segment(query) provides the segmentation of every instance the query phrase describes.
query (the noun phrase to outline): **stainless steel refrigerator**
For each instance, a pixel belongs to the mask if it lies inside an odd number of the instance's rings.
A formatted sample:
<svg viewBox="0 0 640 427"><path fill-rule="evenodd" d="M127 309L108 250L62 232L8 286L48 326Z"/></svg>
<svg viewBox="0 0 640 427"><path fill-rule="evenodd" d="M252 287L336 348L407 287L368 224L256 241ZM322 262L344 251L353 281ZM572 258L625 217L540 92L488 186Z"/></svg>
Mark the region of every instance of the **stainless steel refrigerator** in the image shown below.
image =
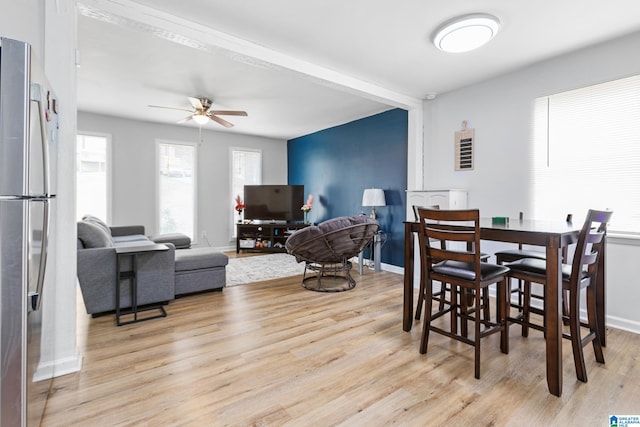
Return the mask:
<svg viewBox="0 0 640 427"><path fill-rule="evenodd" d="M0 425L4 427L31 425L39 425L52 381L54 357L50 354L43 354L43 350L53 351L52 337L40 334L43 330L50 334L55 329L43 323L43 301L54 291L52 277L47 277L52 266L47 269L47 259L52 250L54 237L51 226L55 208L55 166L58 122L57 101L29 44L0 37L0 325L1 329L0 350L1 385L0 390Z"/></svg>

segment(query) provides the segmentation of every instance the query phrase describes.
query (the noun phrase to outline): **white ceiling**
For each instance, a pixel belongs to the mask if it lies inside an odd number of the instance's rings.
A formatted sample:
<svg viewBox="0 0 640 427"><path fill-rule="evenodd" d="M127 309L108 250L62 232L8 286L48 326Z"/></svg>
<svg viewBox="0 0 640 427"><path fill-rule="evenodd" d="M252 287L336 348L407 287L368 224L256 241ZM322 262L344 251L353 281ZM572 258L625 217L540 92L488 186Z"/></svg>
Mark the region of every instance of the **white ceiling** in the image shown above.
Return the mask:
<svg viewBox="0 0 640 427"><path fill-rule="evenodd" d="M484 80L551 57L640 30L640 2L636 0L542 0L525 2L520 0L450 0L446 2L407 0L392 2L385 0L253 0L233 1L211 0L79 0L78 35L79 62L78 77L78 110L164 123L175 123L189 113L174 110L150 108L148 104L190 108L186 96L213 98L215 109L244 109L249 117L224 117L237 125L228 131L277 138L290 139L394 108L419 108L422 99ZM473 53L449 54L438 51L430 42L433 31L443 22L460 15L479 12L493 14L501 20L501 30L491 42ZM227 131L212 121L205 127L210 130ZM184 126L198 126L191 122Z"/></svg>

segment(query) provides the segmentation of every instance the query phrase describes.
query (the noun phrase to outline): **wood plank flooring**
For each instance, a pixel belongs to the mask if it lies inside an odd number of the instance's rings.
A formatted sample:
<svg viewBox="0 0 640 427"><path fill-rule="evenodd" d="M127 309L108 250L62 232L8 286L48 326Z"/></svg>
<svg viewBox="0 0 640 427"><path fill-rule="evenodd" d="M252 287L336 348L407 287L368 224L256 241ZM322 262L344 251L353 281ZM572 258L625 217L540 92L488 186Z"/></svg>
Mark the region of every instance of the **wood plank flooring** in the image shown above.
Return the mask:
<svg viewBox="0 0 640 427"><path fill-rule="evenodd" d="M402 332L402 275L368 270L361 277L353 270L358 284L353 291L323 295L300 287L300 276L228 288L223 291L188 296L169 303L166 318L116 328L113 315L91 318L79 307L78 343L84 358L82 371L54 379L54 390L46 406L43 426L369 426L544 426L607 426L609 414L640 414L640 335L609 329L605 353L606 365L596 364L590 347L585 348L589 383L576 381L569 342L564 342L564 395L558 398L548 394L545 378L543 335L532 331L529 338L521 338L517 326L511 327L511 354L500 354L497 334L483 340L481 380L473 376L473 348L432 333L427 355L419 355L420 324L409 333Z"/></svg>

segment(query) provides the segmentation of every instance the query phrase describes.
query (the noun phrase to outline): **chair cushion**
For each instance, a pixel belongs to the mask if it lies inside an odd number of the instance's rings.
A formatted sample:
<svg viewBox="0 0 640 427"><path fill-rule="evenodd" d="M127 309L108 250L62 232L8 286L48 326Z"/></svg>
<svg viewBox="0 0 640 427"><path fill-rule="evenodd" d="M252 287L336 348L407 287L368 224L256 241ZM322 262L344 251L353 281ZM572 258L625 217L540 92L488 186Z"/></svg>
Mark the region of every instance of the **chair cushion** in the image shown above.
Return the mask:
<svg viewBox="0 0 640 427"><path fill-rule="evenodd" d="M105 231L102 227L92 222L84 221L79 221L77 224L77 230L78 238L82 243L85 248L92 248L113 247L114 243L110 234Z"/></svg>
<svg viewBox="0 0 640 427"><path fill-rule="evenodd" d="M475 280L475 267L473 263L469 263L457 261L446 260L434 265L433 267L433 271L439 274L447 275L471 281ZM487 263L481 263L480 266L482 281L493 279L506 274L509 272L509 268L499 265Z"/></svg>
<svg viewBox="0 0 640 427"><path fill-rule="evenodd" d="M288 252L295 255L298 262L305 260L310 259L315 255L329 251L329 250L324 239L317 238L324 233L316 226L310 226L296 231L288 237L285 243L285 246Z"/></svg>
<svg viewBox="0 0 640 427"><path fill-rule="evenodd" d="M513 271L520 271L528 273L531 273L545 277L546 275L546 260L542 259L528 258L524 258L513 262L505 264L507 267ZM566 264L562 264L562 272L563 280L569 280L571 273L571 265Z"/></svg>
<svg viewBox="0 0 640 427"><path fill-rule="evenodd" d="M370 241L378 227L378 222L366 216L339 217L333 218L316 225L304 228L295 232L287 239L285 246L288 252L296 257L297 262L305 261L315 263L338 263L357 254L368 241Z"/></svg>
<svg viewBox="0 0 640 427"><path fill-rule="evenodd" d="M341 229L362 223L375 222L375 221L364 215L360 215L356 216L345 217L347 216L333 218L320 223L318 226L319 230L323 233L326 233Z"/></svg>
<svg viewBox="0 0 640 427"><path fill-rule="evenodd" d="M510 262L518 260L524 258L546 259L546 253L541 251L528 250L518 249L513 249L511 250L507 250L496 252L495 255L497 260L501 260L503 262Z"/></svg>

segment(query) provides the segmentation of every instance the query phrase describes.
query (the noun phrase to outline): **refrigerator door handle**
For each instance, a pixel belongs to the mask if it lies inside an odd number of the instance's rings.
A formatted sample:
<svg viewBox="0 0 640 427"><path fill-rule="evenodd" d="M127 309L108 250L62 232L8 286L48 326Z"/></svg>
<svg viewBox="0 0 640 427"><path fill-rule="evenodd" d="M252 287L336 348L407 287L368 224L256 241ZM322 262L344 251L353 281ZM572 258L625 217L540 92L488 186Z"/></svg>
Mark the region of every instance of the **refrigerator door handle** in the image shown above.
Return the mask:
<svg viewBox="0 0 640 427"><path fill-rule="evenodd" d="M46 123L48 120L48 106L46 110L42 98L42 89L40 84L36 83L31 83L31 101L38 103L38 112L40 131L42 136L41 141L42 146L43 174L43 183L44 195L50 195L49 176L49 137L47 132Z"/></svg>
<svg viewBox="0 0 640 427"><path fill-rule="evenodd" d="M40 310L42 298L48 250L49 236L49 225L50 219L49 204L49 200L45 199L41 201L44 209L41 248L41 256L39 262L38 275L36 288L36 292L29 295L30 301L29 307L36 311Z"/></svg>

